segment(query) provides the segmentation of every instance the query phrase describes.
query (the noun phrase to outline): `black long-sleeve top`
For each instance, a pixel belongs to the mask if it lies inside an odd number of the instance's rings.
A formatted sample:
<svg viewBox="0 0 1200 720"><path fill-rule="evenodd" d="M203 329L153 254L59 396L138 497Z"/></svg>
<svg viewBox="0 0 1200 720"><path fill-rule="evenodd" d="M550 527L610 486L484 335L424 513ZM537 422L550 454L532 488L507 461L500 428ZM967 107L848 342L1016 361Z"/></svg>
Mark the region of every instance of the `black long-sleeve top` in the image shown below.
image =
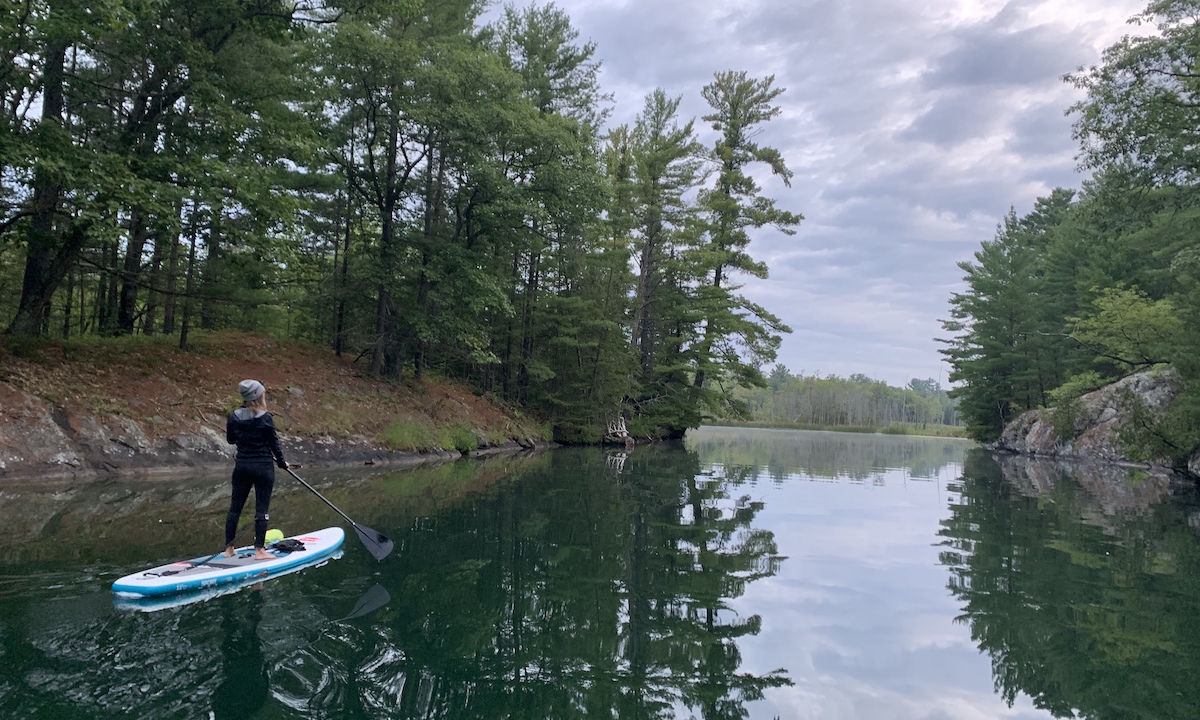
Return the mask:
<svg viewBox="0 0 1200 720"><path fill-rule="evenodd" d="M227 442L237 446L236 462L241 463L257 463L274 461L277 466L282 468L286 465L271 414L266 412L258 414L247 408L240 408L229 415L227 422L226 434Z"/></svg>

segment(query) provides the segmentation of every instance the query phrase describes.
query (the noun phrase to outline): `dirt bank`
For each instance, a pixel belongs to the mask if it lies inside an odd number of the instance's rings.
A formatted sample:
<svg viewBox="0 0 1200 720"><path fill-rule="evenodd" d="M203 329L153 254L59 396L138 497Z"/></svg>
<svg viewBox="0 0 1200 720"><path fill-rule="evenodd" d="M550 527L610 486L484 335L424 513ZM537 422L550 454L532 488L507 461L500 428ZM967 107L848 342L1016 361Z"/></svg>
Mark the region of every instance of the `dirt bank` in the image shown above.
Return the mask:
<svg viewBox="0 0 1200 720"><path fill-rule="evenodd" d="M187 352L176 349L171 338L137 337L103 341L31 342L0 338L0 477L87 475L102 473L143 473L229 466L233 448L224 441L225 414L241 403L235 386L246 377L263 381L288 460L309 465L412 464L476 453L516 451L544 443L545 429L455 383L439 379L391 383L370 377L352 357L339 358L323 347L236 333L198 335Z"/></svg>

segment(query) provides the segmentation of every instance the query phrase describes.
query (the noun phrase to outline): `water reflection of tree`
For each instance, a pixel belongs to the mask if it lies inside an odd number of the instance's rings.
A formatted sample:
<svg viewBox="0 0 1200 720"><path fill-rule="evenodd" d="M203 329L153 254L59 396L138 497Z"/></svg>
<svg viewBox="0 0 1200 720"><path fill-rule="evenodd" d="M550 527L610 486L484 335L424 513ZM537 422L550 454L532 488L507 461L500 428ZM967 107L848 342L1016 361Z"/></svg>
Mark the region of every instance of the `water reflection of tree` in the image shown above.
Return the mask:
<svg viewBox="0 0 1200 720"><path fill-rule="evenodd" d="M699 466L695 455L675 449L638 449L620 483L604 470L603 457L593 452L563 452L542 472L495 496L438 516L404 534L399 573L405 580L383 612L387 617L362 688L368 709L400 716L475 718L672 717L680 704L707 718L745 718L745 702L760 698L764 689L789 683L780 670L761 676L742 672L737 640L762 628L760 617L737 618L726 605L755 579L775 573L779 560L772 535L750 527L761 505L726 497L722 483L694 481Z"/></svg>
<svg viewBox="0 0 1200 720"><path fill-rule="evenodd" d="M951 489L960 495L941 531L946 549L940 559L951 571L949 588L965 605L960 620L970 625L973 639L991 659L996 690L1011 704L1020 692L1057 717L1084 717L1096 720L1194 718L1200 695L1195 679L1200 660L1200 552L1195 531L1188 525L1184 502L1167 502L1136 512L1097 508L1097 498L1063 476L1045 494L1027 497L986 453L971 453L960 485Z"/></svg>
<svg viewBox="0 0 1200 720"><path fill-rule="evenodd" d="M214 720L239 720L252 717L264 707L269 697L269 683L266 663L258 632L262 617L264 600L259 592L253 591L238 596L220 597L216 602L221 608L221 677L212 697L212 712Z"/></svg>
<svg viewBox="0 0 1200 720"><path fill-rule="evenodd" d="M631 452L624 472L615 476L595 450L561 450L522 466L518 482L478 484L484 495L456 496L451 506L430 501L427 514L413 516L414 501L367 508L371 523L397 538L397 552L380 566L351 547L337 563L266 583L261 596L251 590L191 606L149 614L113 612L108 589L41 609L33 597L0 597L0 717L200 717L250 714L262 706L258 716L369 718L674 718L685 712L710 720L746 717L746 703L787 682L783 672L745 673L738 642L762 629L760 617L739 617L727 607L751 582L776 573L780 559L772 534L752 527L762 506L737 495L735 483L700 475L696 454L661 445ZM393 600L370 616L339 622L365 587L379 580ZM382 498L390 480L362 491ZM238 677L250 684L245 695L236 694Z"/></svg>
<svg viewBox="0 0 1200 720"><path fill-rule="evenodd" d="M214 709L218 718L249 717L268 700L264 654L255 632L265 615L261 598L252 598L248 592L191 607L148 614L113 611L109 592L73 597L44 599L26 606L6 602L0 615L5 625L0 631L6 645L0 655L0 718L204 718Z"/></svg>

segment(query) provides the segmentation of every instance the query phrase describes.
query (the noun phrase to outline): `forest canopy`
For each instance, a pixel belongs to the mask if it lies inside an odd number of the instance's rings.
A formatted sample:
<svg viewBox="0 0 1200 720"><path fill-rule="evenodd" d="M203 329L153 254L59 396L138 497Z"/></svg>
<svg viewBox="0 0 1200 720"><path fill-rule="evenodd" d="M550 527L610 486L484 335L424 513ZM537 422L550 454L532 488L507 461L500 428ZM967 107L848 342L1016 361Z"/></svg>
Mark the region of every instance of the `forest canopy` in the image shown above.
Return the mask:
<svg viewBox="0 0 1200 720"><path fill-rule="evenodd" d="M698 120L679 117L680 96L656 89L632 124L605 127L613 102L599 85L596 47L580 39L568 16L552 5L506 8L488 23L475 0L359 0L353 3L264 0L165 0L161 2L22 0L0 13L0 320L10 337L175 336L183 349L196 331L236 329L327 344L383 379L420 378L428 370L463 381L553 421L561 440L597 440L605 419L624 414L637 435L675 436L724 408L735 386L760 386L787 326L739 293L739 277L767 277L767 267L746 252L753 231L793 234L801 219L762 194L755 173L770 173L788 184L792 175L779 151L756 142L761 126L779 114L774 78L720 70L700 93L709 110ZM711 128L714 142L702 145L696 122Z"/></svg>
<svg viewBox="0 0 1200 720"><path fill-rule="evenodd" d="M1200 444L1200 246L1200 192L1195 137L1200 128L1200 81L1193 71L1200 63L1199 1L1170 0L1152 3L1134 22L1155 27L1156 33L1124 38L1105 51L1101 64L1066 77L1086 94L1071 110L1083 164L1094 173L1079 190L1055 189L1022 217L1011 211L970 262L960 263L967 289L952 296L944 353L954 369L950 377L971 435L982 440L996 439L1006 422L1025 410L1049 406L1069 411L1080 395L1135 372L1172 367L1180 374L1185 388L1164 419L1150 421L1128 440L1131 457L1168 458L1183 465Z"/></svg>

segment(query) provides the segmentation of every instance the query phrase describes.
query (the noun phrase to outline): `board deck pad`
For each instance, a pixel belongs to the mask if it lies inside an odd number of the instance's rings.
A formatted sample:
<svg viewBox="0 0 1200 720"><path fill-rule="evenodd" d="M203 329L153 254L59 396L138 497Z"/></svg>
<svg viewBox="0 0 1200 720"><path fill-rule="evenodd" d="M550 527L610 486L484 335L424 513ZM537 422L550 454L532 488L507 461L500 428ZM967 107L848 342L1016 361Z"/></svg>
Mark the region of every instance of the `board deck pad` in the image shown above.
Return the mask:
<svg viewBox="0 0 1200 720"><path fill-rule="evenodd" d="M253 557L253 547L238 548L233 557L226 557L222 554L212 557L205 556L167 564L125 576L113 583L113 590L119 597L134 598L155 597L206 590L225 585L257 581L296 570L332 556L344 542L344 532L339 526L290 537L304 544L305 550L286 553L272 549L274 544L268 545L268 552L275 556L269 560L258 560Z"/></svg>

